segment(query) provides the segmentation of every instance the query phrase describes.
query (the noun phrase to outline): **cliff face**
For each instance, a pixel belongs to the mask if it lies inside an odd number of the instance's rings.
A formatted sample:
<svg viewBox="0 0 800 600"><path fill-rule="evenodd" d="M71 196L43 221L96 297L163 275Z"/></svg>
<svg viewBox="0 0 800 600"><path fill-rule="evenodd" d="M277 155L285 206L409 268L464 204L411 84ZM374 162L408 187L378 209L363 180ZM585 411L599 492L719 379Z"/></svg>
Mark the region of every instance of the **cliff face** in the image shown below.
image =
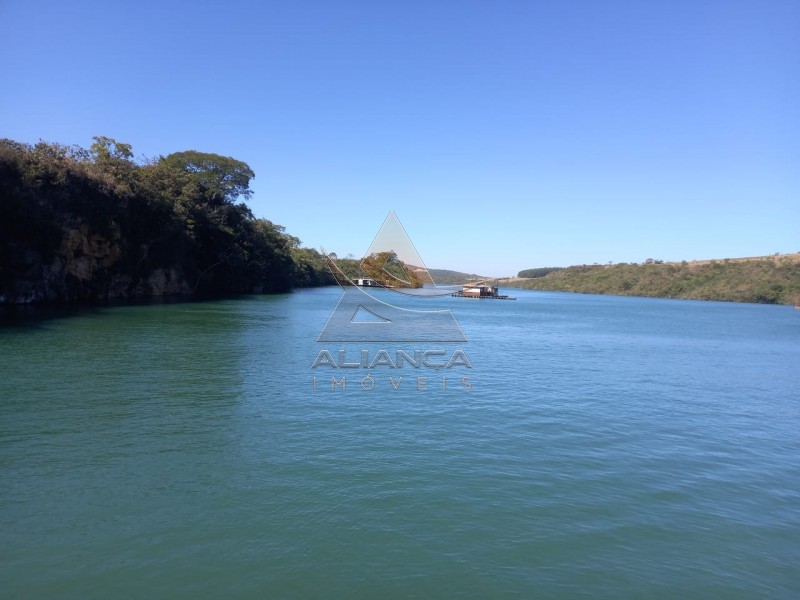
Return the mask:
<svg viewBox="0 0 800 600"><path fill-rule="evenodd" d="M93 233L87 224L74 224L64 229L62 239L53 259L47 262L34 248L24 251L24 259L29 266L23 275L6 284L0 291L0 304L27 304L39 302L90 301L117 299L131 299L151 296L188 295L193 291L183 271L176 267L157 267L136 277L122 270L123 242L118 225L112 223L107 235Z"/></svg>

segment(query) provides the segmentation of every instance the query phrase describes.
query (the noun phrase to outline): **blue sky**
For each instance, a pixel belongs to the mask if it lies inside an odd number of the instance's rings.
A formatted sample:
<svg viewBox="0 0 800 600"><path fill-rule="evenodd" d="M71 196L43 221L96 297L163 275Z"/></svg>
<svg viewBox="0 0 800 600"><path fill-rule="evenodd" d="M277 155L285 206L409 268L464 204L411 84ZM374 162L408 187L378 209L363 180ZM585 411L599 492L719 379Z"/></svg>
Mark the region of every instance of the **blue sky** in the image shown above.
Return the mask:
<svg viewBox="0 0 800 600"><path fill-rule="evenodd" d="M0 136L33 143L39 139L89 146L93 135L106 135L132 144L137 155L153 156L189 149L226 154L247 162L255 170L253 211L283 225L307 245L359 255L365 251L389 211L394 208L428 266L507 276L523 268L614 261L679 260L800 252L800 3L767 1L571 2L369 1L217 2L49 2L0 0Z"/></svg>

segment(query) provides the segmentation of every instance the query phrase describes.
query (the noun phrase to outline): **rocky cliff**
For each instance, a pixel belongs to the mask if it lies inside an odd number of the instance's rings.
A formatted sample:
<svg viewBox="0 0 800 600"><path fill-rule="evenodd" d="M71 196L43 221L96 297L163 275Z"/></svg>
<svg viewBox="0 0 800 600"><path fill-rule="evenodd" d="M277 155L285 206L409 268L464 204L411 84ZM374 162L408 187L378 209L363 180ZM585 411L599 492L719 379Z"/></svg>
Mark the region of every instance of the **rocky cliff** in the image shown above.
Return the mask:
<svg viewBox="0 0 800 600"><path fill-rule="evenodd" d="M0 304L26 304L40 302L89 301L138 298L151 296L190 295L193 290L185 274L177 267L157 267L137 277L122 271L123 246L119 226L112 224L109 235L94 234L87 224L74 224L63 230L63 236L54 257L48 261L32 248L25 252L29 267L26 272L6 285L0 292Z"/></svg>

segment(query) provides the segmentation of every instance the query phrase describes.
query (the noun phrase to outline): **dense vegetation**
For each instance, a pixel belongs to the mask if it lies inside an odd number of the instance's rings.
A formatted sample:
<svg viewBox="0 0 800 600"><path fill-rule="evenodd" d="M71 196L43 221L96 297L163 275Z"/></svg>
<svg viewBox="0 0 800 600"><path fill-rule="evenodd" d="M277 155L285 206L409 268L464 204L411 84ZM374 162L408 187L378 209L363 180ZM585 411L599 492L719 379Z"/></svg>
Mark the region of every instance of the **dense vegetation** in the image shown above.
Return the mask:
<svg viewBox="0 0 800 600"><path fill-rule="evenodd" d="M800 304L800 261L797 255L746 260L727 260L696 263L665 263L650 260L646 264L586 265L557 270L540 277L515 281L508 284L527 289L551 290L587 293L764 303Z"/></svg>
<svg viewBox="0 0 800 600"><path fill-rule="evenodd" d="M105 137L96 137L91 149L41 142L33 146L0 139L0 302L94 300L180 293L284 292L294 285L319 285L333 282L320 255L315 250L300 247L300 241L269 220L255 218L243 200L251 197L249 185L254 173L247 164L232 158L194 151L180 152L141 162L134 161L131 146Z"/></svg>
<svg viewBox="0 0 800 600"><path fill-rule="evenodd" d="M545 267L541 268L527 269L519 272L518 275L519 278L536 278L543 277L554 271L563 269L559 267Z"/></svg>

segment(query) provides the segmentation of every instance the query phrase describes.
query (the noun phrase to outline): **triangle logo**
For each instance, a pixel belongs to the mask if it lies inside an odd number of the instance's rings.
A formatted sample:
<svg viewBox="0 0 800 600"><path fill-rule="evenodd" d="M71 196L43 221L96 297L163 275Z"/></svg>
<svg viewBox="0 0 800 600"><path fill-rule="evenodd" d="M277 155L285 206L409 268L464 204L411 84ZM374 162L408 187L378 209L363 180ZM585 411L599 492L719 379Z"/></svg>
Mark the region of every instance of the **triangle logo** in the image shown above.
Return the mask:
<svg viewBox="0 0 800 600"><path fill-rule="evenodd" d="M436 310L418 310L419 302L407 298L402 302L412 302L413 308L406 308L387 302L387 292L396 294L393 298L399 300L404 296L423 298L447 296L460 290L462 286L437 286L395 213L391 210L359 265L361 273L355 279L347 276L322 248L322 254L337 283L342 287L343 294L316 341L322 342L468 342L466 336L449 308ZM380 299L372 293L380 295Z"/></svg>

